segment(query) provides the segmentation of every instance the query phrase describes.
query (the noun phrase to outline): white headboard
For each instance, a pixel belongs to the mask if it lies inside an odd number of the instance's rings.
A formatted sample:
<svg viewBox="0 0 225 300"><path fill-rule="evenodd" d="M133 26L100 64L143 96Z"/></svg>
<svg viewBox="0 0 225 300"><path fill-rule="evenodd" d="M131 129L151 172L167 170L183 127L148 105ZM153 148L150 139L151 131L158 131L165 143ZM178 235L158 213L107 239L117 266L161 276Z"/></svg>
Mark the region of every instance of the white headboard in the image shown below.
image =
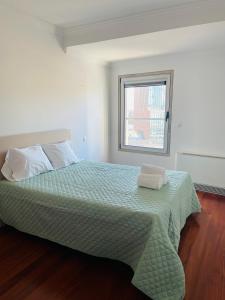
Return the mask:
<svg viewBox="0 0 225 300"><path fill-rule="evenodd" d="M13 148L19 148L31 146L37 144L41 144L54 143L66 140L70 140L71 138L71 131L67 129L58 129L58 130L39 132L20 134L8 136L4 136L0 137L0 170L4 162L6 153L8 149ZM2 176L0 172L0 179L2 179Z"/></svg>

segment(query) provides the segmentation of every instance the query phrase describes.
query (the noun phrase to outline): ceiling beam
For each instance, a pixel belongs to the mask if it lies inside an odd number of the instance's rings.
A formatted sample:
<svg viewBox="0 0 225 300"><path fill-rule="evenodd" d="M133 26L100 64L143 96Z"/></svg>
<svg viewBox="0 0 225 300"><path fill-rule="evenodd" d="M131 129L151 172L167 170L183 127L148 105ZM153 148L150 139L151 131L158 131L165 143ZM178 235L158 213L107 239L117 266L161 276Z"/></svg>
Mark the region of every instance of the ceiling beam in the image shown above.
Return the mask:
<svg viewBox="0 0 225 300"><path fill-rule="evenodd" d="M200 0L200 1L168 8L166 9L160 9L126 17L108 20L91 24L82 25L66 28L64 28L64 47L74 46L76 45L90 43L136 35L160 31L176 28L197 25L214 22L225 21L225 0Z"/></svg>

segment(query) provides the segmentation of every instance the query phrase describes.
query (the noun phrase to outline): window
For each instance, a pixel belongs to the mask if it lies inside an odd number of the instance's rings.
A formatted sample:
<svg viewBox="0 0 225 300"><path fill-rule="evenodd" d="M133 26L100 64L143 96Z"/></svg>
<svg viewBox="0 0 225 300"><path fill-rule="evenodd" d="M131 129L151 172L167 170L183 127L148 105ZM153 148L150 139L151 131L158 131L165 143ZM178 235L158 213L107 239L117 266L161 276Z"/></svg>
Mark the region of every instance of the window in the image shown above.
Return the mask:
<svg viewBox="0 0 225 300"><path fill-rule="evenodd" d="M158 72L145 74L129 75L119 76L119 121L120 125L119 132L119 147L121 150L134 151L148 152L160 154L169 154L170 133L171 115L172 87L173 75L173 71L165 71L163 72Z"/></svg>

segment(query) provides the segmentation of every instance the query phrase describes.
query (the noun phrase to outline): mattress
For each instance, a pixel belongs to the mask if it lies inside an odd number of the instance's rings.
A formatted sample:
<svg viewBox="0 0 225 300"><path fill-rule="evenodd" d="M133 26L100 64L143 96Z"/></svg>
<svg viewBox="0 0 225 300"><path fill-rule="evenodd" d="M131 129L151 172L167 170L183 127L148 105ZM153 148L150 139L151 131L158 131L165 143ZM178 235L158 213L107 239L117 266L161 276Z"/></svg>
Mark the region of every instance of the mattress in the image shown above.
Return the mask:
<svg viewBox="0 0 225 300"><path fill-rule="evenodd" d="M140 169L137 167L82 161L78 163L65 168L40 175L21 182L13 183L4 180L0 182L0 218L5 223L21 231L47 239L80 251L93 255L118 260L128 264L134 271L132 282L136 287L155 300L179 300L184 297L185 289L185 282L183 266L177 253L180 237L180 232L190 214L200 211L200 205L189 174L183 172L167 171L169 182L159 191L138 187L136 183Z"/></svg>

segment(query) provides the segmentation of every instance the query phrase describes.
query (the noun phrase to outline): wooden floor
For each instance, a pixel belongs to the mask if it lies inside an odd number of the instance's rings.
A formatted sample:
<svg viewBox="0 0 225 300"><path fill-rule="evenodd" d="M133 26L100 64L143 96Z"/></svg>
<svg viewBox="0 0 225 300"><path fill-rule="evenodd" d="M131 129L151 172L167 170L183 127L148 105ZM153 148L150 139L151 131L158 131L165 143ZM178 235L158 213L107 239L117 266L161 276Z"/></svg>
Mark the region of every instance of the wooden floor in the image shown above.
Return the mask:
<svg viewBox="0 0 225 300"><path fill-rule="evenodd" d="M132 276L132 270L122 263L91 257L53 243L23 234L9 227L0 229L0 299L11 300L27 299L32 300L53 300L65 299L88 300L145 300L150 299L130 284ZM203 207L202 213L189 218L182 234L179 253L185 269L186 277L186 300L225 300L225 197L202 193L198 193Z"/></svg>

